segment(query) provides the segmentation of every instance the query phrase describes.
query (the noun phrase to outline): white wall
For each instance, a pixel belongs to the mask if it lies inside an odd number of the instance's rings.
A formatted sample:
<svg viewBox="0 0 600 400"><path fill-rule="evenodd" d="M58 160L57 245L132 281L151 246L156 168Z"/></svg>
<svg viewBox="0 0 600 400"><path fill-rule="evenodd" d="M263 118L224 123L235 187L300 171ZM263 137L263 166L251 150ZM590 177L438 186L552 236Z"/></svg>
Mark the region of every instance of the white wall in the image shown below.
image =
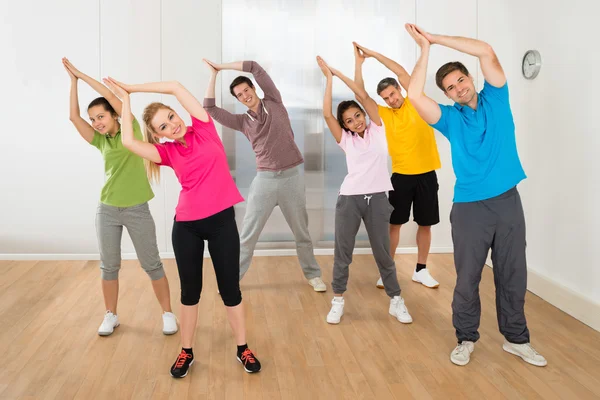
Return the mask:
<svg viewBox="0 0 600 400"><path fill-rule="evenodd" d="M536 0L523 1L511 0L499 1L479 0L478 30L480 38L492 44L500 59L508 77L520 156L528 177L519 187L524 204L527 226L529 285L530 290L600 330L600 274L596 244L600 243L600 180L598 176L597 152L600 147L600 138L595 120L599 105L600 81L598 74L600 55L598 51L597 17L600 13L600 3L586 0L572 0L568 2ZM531 82L522 78L520 67L523 54L529 49L537 49L541 54L543 65L537 78Z"/></svg>
<svg viewBox="0 0 600 400"><path fill-rule="evenodd" d="M0 52L3 56L0 65L3 87L0 105L5 138L0 155L0 255L5 259L20 254L40 259L57 255L92 257L98 253L94 223L96 207L104 180L103 165L100 153L81 139L68 119L69 79L62 66L61 59L65 55L80 69L96 79L109 75L126 82L139 82L178 79L199 98L203 97L208 74L201 57L220 59L221 1L201 2L190 0L169 1L157 0L114 0L90 1L60 0L51 2L30 0L11 2L3 0L0 4ZM159 247L162 252L172 251L170 236L173 217L180 187L172 171L164 167L162 184L154 188L156 198L149 203L157 226ZM139 119L145 105L152 101L163 101L171 105L177 104L173 97L151 94L134 94L132 100L134 113ZM80 81L80 105L85 117L85 105L98 95L84 83ZM128 236L124 234L123 253L133 253L133 247Z"/></svg>

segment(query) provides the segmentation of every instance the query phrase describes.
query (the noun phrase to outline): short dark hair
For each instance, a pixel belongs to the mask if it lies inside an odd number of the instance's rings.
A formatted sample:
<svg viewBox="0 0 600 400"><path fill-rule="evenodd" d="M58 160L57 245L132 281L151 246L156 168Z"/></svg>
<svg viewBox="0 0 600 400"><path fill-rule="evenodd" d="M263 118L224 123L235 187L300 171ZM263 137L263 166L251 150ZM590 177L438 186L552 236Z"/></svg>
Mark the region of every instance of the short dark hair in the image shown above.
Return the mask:
<svg viewBox="0 0 600 400"><path fill-rule="evenodd" d="M117 117L118 115L117 113L107 99L103 97L99 97L90 102L90 103L88 107L88 111L92 107L100 105L103 106L104 110L110 112L113 117Z"/></svg>
<svg viewBox="0 0 600 400"><path fill-rule="evenodd" d="M351 108L357 108L364 114L366 113L365 112L362 108L356 101L352 100L346 100L348 101L343 101L338 105L337 112L337 120L340 125L341 129L345 129L345 125L343 119L343 113L347 110ZM354 134L354 131L350 133Z"/></svg>
<svg viewBox="0 0 600 400"><path fill-rule="evenodd" d="M456 61L454 62L450 62L445 64L439 68L436 74L436 84L442 91L447 92L443 85L443 79L449 74L457 70L458 70L465 75L469 77L469 72L465 66L460 62Z"/></svg>
<svg viewBox="0 0 600 400"><path fill-rule="evenodd" d="M252 82L248 77L244 76L239 76L234 79L230 85L230 92L232 96L236 97L235 93L234 92L234 87L235 87L241 84L246 83L252 88L254 88L254 86Z"/></svg>
<svg viewBox="0 0 600 400"><path fill-rule="evenodd" d="M380 95L382 91L391 86L396 87L394 88L399 89L399 85L396 79L395 79L391 77L388 77L383 79L378 83L377 88L377 94Z"/></svg>

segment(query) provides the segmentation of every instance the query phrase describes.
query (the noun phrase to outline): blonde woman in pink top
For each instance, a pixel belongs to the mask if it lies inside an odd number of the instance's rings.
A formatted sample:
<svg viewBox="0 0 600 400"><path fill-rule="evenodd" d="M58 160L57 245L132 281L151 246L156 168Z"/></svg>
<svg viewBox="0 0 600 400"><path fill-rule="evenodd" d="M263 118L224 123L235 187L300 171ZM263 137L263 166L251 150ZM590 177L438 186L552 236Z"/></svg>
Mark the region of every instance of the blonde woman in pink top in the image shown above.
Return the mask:
<svg viewBox="0 0 600 400"><path fill-rule="evenodd" d="M247 372L258 372L261 368L260 363L246 344L245 319L239 282L239 258L240 244L233 206L243 200L230 174L224 147L216 131L213 121L196 98L178 82L164 82L135 85L125 85L107 77L104 82L122 99L123 105L122 139L124 147L148 161L149 171L154 178L159 178L159 165L172 167L182 187L178 201L172 235L172 239L181 285L181 331L182 349L170 371L173 377L181 378L187 375L189 367L194 363L192 347L198 312L198 305L202 288L202 270L205 239L212 259L218 286L237 345L237 358ZM129 94L135 92L150 92L174 95L186 111L191 115L192 125L188 126L172 108L162 103L152 103L145 108L143 115L146 141L136 139L133 133ZM170 142L160 143L159 138L167 138Z"/></svg>
<svg viewBox="0 0 600 400"><path fill-rule="evenodd" d="M388 149L384 126L379 116L377 103L353 81L337 70L327 65L321 57L317 57L318 64L327 80L323 106L323 114L328 127L337 143L345 153L348 172L341 187L336 205L335 222L335 240L333 278L332 286L334 293L331 310L327 316L327 323L338 324L343 314L344 306L343 294L346 290L350 265L356 237L361 221L364 221L375 260L384 283L384 288L390 299L389 313L395 317L402 323L411 323L412 319L400 295L401 291L397 278L395 262L389 253L390 242L388 224L392 209L387 197L387 192L392 189L387 166ZM357 99L364 107L353 100L342 101L337 107L337 118L332 114L332 84L334 75L342 80L355 94ZM370 121L365 119L368 113Z"/></svg>

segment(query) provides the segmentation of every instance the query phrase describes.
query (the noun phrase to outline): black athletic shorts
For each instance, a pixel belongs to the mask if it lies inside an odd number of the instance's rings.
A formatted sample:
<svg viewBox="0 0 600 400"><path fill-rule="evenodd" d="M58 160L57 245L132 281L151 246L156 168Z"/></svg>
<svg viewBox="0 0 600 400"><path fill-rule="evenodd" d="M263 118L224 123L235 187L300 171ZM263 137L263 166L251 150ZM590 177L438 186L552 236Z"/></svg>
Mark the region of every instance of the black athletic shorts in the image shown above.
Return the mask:
<svg viewBox="0 0 600 400"><path fill-rule="evenodd" d="M409 175L394 173L391 178L391 182L394 190L389 192L389 202L394 208L390 218L390 224L399 225L407 223L410 217L411 205L413 208L414 221L420 226L432 226L440 222L439 213L438 191L439 187L436 171L432 171L423 174Z"/></svg>

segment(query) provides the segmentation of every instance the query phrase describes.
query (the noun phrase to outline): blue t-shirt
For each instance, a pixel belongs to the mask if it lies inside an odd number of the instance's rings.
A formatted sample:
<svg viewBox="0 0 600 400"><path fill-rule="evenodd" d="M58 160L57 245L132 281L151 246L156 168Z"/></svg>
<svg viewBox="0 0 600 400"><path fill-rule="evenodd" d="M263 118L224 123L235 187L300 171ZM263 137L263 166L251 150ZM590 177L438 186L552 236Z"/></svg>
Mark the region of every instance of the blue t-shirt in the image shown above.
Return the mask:
<svg viewBox="0 0 600 400"><path fill-rule="evenodd" d="M499 195L514 187L526 177L518 155L515 134L515 127L509 101L509 93L507 84L500 88L495 87L485 81L483 90L478 94L477 110L456 103L452 106L440 105L442 113L440 120L431 126L443 134L450 142L453 168L457 179L454 192L454 202L470 202L488 199Z"/></svg>

